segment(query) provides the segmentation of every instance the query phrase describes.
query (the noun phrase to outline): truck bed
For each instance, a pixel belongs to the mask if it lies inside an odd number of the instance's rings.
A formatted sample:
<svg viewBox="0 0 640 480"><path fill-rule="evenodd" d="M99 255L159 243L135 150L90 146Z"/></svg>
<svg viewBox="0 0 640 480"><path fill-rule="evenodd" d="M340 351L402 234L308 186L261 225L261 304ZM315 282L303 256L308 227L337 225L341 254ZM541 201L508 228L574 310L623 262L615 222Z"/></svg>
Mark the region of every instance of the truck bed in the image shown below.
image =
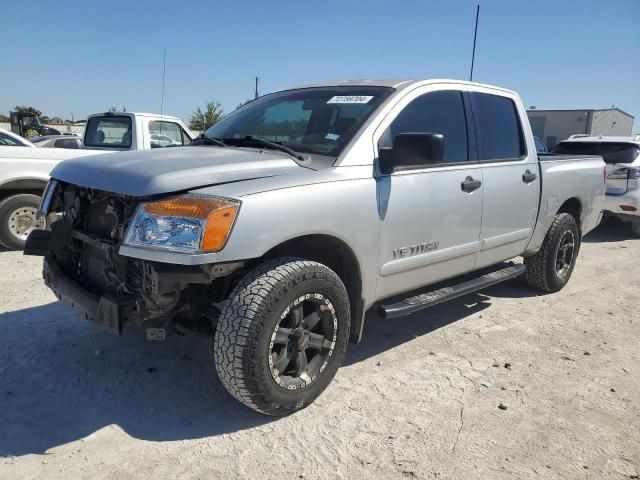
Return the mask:
<svg viewBox="0 0 640 480"><path fill-rule="evenodd" d="M602 159L598 156L570 155L572 154L558 154L548 153L546 154L538 154L539 162L562 161L580 161L596 159Z"/></svg>
<svg viewBox="0 0 640 480"><path fill-rule="evenodd" d="M539 155L539 167L542 181L541 186L540 205L536 227L532 238L525 254L537 251L542 243L554 217L561 205L563 199L577 197L580 203L577 207L580 211L580 229L583 235L592 230L600 223L604 201L605 183L605 164L601 157L597 156L565 155L551 155ZM595 176L594 172L600 173Z"/></svg>

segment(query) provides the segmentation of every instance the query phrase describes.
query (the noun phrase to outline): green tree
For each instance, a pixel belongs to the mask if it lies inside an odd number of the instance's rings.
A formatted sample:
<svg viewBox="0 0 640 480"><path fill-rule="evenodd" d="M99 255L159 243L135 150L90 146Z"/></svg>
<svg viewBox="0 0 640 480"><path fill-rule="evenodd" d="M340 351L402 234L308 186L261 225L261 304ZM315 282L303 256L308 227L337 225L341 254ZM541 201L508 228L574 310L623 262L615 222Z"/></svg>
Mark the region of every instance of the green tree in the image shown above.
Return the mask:
<svg viewBox="0 0 640 480"><path fill-rule="evenodd" d="M6 115L2 114L0 114L0 122L5 123L11 122L10 121L10 117Z"/></svg>
<svg viewBox="0 0 640 480"><path fill-rule="evenodd" d="M190 129L198 131L204 131L219 121L224 114L221 104L213 101L206 103L204 111L199 107L192 113L189 126Z"/></svg>
<svg viewBox="0 0 640 480"><path fill-rule="evenodd" d="M26 106L22 105L24 106L15 106L14 111L19 112L23 112L32 113L39 117L42 116L42 112L39 110L33 107L29 106Z"/></svg>
<svg viewBox="0 0 640 480"><path fill-rule="evenodd" d="M252 101L254 99L247 99L243 101L242 101L236 106L236 110L242 107Z"/></svg>

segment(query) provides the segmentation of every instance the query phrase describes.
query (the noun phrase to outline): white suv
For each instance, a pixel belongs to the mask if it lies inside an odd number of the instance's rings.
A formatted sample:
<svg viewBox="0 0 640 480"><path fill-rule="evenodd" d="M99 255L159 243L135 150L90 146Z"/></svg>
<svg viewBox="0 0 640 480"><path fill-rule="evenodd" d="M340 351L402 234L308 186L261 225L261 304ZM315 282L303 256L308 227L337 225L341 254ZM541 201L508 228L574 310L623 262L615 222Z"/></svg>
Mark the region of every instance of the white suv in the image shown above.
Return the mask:
<svg viewBox="0 0 640 480"><path fill-rule="evenodd" d="M634 235L640 237L640 135L629 137L608 136L610 137L594 137L575 135L561 142L551 151L555 154L578 154L601 155L607 165L607 185L604 209L606 215L612 215L631 223Z"/></svg>

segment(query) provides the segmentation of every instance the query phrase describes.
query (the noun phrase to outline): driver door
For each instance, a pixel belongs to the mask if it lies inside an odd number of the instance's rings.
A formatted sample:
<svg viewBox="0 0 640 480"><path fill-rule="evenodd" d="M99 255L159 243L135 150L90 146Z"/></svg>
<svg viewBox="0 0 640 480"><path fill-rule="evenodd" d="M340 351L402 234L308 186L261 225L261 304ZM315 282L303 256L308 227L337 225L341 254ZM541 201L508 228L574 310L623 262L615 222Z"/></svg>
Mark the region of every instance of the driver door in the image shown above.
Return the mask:
<svg viewBox="0 0 640 480"><path fill-rule="evenodd" d="M391 146L393 137L400 133L438 133L444 136L444 149L442 162L409 170L397 171L388 175L377 174L377 186L380 224L379 235L379 277L377 297L383 298L473 270L480 243L483 192L482 183L482 170L475 160L475 148L471 137L473 131L468 122L468 102L459 85L448 87L444 84L419 89L407 95L379 128L379 142L373 135L378 148ZM471 179L475 188L464 188Z"/></svg>

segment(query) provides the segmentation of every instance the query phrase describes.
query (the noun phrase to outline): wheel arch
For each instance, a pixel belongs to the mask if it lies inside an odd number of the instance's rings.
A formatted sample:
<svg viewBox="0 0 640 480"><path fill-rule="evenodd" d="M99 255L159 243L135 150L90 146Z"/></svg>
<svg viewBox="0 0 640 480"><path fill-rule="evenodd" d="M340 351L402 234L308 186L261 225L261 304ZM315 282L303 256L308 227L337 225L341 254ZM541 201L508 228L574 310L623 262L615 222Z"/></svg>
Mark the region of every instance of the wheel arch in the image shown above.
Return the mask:
<svg viewBox="0 0 640 480"><path fill-rule="evenodd" d="M575 220L580 232L581 230L583 207L582 203L580 199L576 197L571 197L562 204L558 210L557 214L563 213L567 213L574 217Z"/></svg>
<svg viewBox="0 0 640 480"><path fill-rule="evenodd" d="M5 198L13 194L26 193L30 194L41 195L46 186L48 179L39 177L23 177L19 178L14 178L0 184L0 198Z"/></svg>
<svg viewBox="0 0 640 480"><path fill-rule="evenodd" d="M364 301L362 297L362 275L360 265L356 255L349 245L337 237L326 234L310 234L286 240L272 248L265 254L264 258L288 256L294 256L321 263L334 271L345 285L350 302L351 312L351 324L350 343L357 343L361 338L364 320Z"/></svg>

